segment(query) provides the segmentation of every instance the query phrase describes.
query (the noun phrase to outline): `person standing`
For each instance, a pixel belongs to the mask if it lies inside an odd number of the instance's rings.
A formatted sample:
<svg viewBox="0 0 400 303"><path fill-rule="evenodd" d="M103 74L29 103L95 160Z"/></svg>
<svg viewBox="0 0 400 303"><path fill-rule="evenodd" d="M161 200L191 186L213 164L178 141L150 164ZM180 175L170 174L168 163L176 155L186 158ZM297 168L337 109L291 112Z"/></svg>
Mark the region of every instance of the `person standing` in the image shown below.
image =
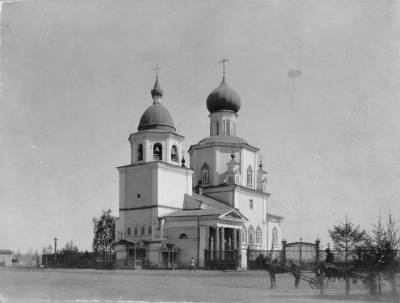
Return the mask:
<svg viewBox="0 0 400 303"><path fill-rule="evenodd" d="M298 288L299 286L300 278L301 276L300 271L297 265L293 262L291 262L290 269L293 275L295 280L294 283L295 288Z"/></svg>
<svg viewBox="0 0 400 303"><path fill-rule="evenodd" d="M195 270L195 261L193 257L192 257L190 261L190 271Z"/></svg>

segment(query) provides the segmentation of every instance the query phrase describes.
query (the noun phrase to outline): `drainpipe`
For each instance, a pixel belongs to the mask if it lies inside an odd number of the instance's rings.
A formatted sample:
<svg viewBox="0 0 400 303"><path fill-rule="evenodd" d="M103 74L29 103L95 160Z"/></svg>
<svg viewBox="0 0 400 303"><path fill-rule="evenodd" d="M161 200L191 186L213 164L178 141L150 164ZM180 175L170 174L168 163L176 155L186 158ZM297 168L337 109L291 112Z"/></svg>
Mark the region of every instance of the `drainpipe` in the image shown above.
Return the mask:
<svg viewBox="0 0 400 303"><path fill-rule="evenodd" d="M199 262L200 246L200 223L199 225L200 216L197 216L197 267L199 267Z"/></svg>

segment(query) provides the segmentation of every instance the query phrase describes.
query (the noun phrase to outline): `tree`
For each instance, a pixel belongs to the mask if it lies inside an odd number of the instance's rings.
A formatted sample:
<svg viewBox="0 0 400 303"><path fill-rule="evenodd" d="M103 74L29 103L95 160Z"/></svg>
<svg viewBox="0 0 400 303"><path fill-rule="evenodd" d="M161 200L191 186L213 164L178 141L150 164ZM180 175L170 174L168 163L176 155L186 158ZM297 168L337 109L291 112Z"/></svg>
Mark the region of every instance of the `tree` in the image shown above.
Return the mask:
<svg viewBox="0 0 400 303"><path fill-rule="evenodd" d="M378 224L373 225L372 234L368 237L368 241L366 242L367 250L366 260L369 265L372 265L374 270L378 270L378 292L381 293L381 272L383 272L385 277L389 280L392 286L393 295L397 293L396 284L396 279L395 275L398 265L399 267L397 256L400 245L400 234L399 229L391 213L389 212L386 223L386 225L383 225L380 215L378 220Z"/></svg>
<svg viewBox="0 0 400 303"><path fill-rule="evenodd" d="M386 271L388 275L392 288L392 292L395 297L397 291L396 272L399 268L399 258L398 254L400 247L400 232L399 228L394 219L390 211L386 223L386 228L384 248L383 253L383 263L387 270Z"/></svg>
<svg viewBox="0 0 400 303"><path fill-rule="evenodd" d="M92 247L95 252L107 252L111 248L111 244L115 241L115 222L116 218L111 215L111 210L102 210L102 215L98 218L93 218L92 223L93 221L94 227L94 235Z"/></svg>
<svg viewBox="0 0 400 303"><path fill-rule="evenodd" d="M330 236L334 244L336 250L344 250L345 252L346 276L345 274L346 284L346 295L348 295L350 288L350 284L348 272L348 264L349 250L355 250L361 247L365 242L367 235L364 230L360 230L360 226L356 226L345 216L345 222L340 222L338 225L334 226L332 230L328 230Z"/></svg>
<svg viewBox="0 0 400 303"><path fill-rule="evenodd" d="M332 230L328 230L330 236L334 244L336 250L354 250L362 246L365 242L367 238L367 235L365 231L360 229L359 225L355 226L346 216L345 222L340 222L338 225L334 226Z"/></svg>

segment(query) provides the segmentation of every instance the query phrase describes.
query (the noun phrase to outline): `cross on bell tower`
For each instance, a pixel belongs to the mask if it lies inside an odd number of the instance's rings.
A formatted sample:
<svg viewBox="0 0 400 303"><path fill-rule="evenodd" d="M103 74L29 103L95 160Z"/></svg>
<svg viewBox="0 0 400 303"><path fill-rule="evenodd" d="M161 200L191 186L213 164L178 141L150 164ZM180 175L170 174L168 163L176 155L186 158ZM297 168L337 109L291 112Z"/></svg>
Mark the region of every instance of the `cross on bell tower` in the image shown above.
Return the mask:
<svg viewBox="0 0 400 303"><path fill-rule="evenodd" d="M222 64L223 70L223 79L225 79L226 73L226 63L230 62L229 61L229 59L224 58L220 60L219 63Z"/></svg>
<svg viewBox="0 0 400 303"><path fill-rule="evenodd" d="M163 91L160 86L158 78L159 70L162 68L157 64L153 70L154 71L156 72L156 79L154 87L151 91L151 93L153 100L153 104L160 103L160 99L161 99L163 95Z"/></svg>
<svg viewBox="0 0 400 303"><path fill-rule="evenodd" d="M157 79L158 77L159 71L162 67L157 64L156 64L155 68L152 70L155 71Z"/></svg>

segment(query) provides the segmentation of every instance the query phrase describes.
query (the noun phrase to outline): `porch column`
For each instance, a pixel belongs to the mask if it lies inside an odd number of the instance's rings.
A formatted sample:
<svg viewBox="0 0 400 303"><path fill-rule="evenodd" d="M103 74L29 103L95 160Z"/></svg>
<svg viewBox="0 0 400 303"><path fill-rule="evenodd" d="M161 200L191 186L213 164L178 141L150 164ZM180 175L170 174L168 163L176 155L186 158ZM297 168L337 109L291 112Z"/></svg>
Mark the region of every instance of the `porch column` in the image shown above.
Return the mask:
<svg viewBox="0 0 400 303"><path fill-rule="evenodd" d="M238 229L237 231L236 229L237 235L237 246L240 251L242 247L242 243L241 234L242 234L240 229Z"/></svg>
<svg viewBox="0 0 400 303"><path fill-rule="evenodd" d="M210 226L209 231L209 252L210 260L213 260L214 258L215 242L215 236L211 236L211 229L212 229Z"/></svg>
<svg viewBox="0 0 400 303"><path fill-rule="evenodd" d="M216 256L216 260L219 260L220 241L220 236L219 238L220 230L218 226L215 229L215 246Z"/></svg>
<svg viewBox="0 0 400 303"><path fill-rule="evenodd" d="M237 231L236 229L232 229L232 249L235 250L237 249Z"/></svg>
<svg viewBox="0 0 400 303"><path fill-rule="evenodd" d="M241 237L242 233L241 234L241 229L237 229L235 232L237 233L237 245L239 262L238 267L241 268L242 266L241 254L242 252L242 241Z"/></svg>
<svg viewBox="0 0 400 303"><path fill-rule="evenodd" d="M221 251L221 260L225 259L224 258L225 250L225 231L224 227L222 227L220 228L221 232L221 243L220 247Z"/></svg>

